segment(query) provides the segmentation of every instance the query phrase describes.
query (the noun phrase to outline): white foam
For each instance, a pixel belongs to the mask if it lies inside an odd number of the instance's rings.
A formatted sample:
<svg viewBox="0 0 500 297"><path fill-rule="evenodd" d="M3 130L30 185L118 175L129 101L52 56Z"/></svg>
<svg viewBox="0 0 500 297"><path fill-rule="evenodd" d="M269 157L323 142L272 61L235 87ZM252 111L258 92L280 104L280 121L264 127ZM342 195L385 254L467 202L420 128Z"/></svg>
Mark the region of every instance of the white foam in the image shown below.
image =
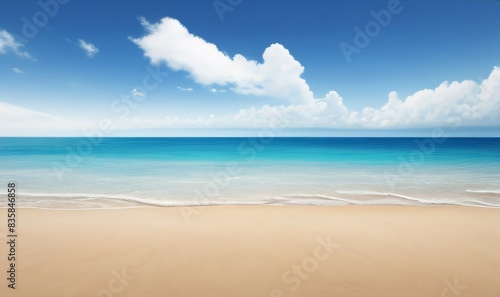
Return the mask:
<svg viewBox="0 0 500 297"><path fill-rule="evenodd" d="M20 193L20 197L26 197L20 201L20 207L33 208L56 209L110 209L146 206L169 207L187 207L191 206L200 207L216 205L257 205L268 204L291 205L457 205L491 207L500 207L500 203L467 198L454 200L413 197L397 193L370 191L339 191L334 192L341 195L332 196L321 194L294 194L271 197L262 197L254 199L227 200L217 199L200 201L195 199L180 199L176 197L168 197L158 194L154 195L164 199L157 199L150 197L144 197L129 195L124 195L89 193ZM466 190L472 193L487 193L500 194L500 191L490 190Z"/></svg>
<svg viewBox="0 0 500 297"><path fill-rule="evenodd" d="M499 194L500 196L500 190L475 190L467 189L466 192L474 193L491 194Z"/></svg>
<svg viewBox="0 0 500 297"><path fill-rule="evenodd" d="M132 196L126 195L118 195L106 194L84 193L27 193L21 192L23 193L19 193L19 196L43 197L62 198L97 198L120 199L124 199L137 198Z"/></svg>
<svg viewBox="0 0 500 297"><path fill-rule="evenodd" d="M413 202L417 202L418 204L435 205L461 205L459 201L453 200L438 199L415 197L394 193L388 192L366 191L335 191L340 194L357 195L366 196L364 195L375 196L394 197Z"/></svg>
<svg viewBox="0 0 500 297"><path fill-rule="evenodd" d="M98 200L121 201L135 203L141 205L164 207L189 206L201 206L224 205L237 204L234 202L213 201L208 202L208 201L201 202L194 200L189 201L169 200L150 199L127 195L98 194L94 193L20 193L18 197L40 197L49 198L42 201L36 200L31 201L27 200L21 201L31 207L40 208L39 204L45 205L45 207L49 206L53 203L62 203L71 204L78 207L82 201L94 201ZM94 203L94 205L107 205L102 203L98 204ZM257 204L260 202L250 203L251 204ZM247 204L247 202L243 202L242 204ZM102 209L106 207L98 207Z"/></svg>

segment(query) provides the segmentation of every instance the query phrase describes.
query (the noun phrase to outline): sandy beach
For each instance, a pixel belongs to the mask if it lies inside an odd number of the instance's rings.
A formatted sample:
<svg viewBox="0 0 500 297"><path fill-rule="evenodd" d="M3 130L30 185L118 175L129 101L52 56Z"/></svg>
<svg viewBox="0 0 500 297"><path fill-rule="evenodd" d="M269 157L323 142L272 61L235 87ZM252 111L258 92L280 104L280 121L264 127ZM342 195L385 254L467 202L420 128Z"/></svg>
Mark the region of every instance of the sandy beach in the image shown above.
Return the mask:
<svg viewBox="0 0 500 297"><path fill-rule="evenodd" d="M152 207L112 210L61 211L34 209L18 209L17 281L15 290L7 289L5 266L7 250L5 225L1 225L2 284L0 296L48 297L59 296L165 296L214 297L343 296L397 296L500 297L500 209L464 207L408 207L392 206L370 207L357 206L335 207L291 206L218 206L199 209L189 208L158 208Z"/></svg>

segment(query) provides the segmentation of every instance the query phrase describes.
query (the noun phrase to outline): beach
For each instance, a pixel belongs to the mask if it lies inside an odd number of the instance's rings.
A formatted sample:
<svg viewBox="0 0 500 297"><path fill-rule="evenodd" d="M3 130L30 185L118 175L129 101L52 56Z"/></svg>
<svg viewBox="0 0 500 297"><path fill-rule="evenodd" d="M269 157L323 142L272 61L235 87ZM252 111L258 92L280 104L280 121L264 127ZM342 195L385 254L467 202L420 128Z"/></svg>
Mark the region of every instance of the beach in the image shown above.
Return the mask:
<svg viewBox="0 0 500 297"><path fill-rule="evenodd" d="M453 206L261 206L164 207L149 207L97 210L68 210L18 209L16 290L9 289L3 276L0 296L191 296L217 297L228 296L385 296L463 296L499 297L500 293L500 209ZM6 231L2 223L0 255L7 255Z"/></svg>
<svg viewBox="0 0 500 297"><path fill-rule="evenodd" d="M245 1L241 0L185 1L97 1L39 0L35 1L3 1L0 48L2 92L0 106L0 297L500 297L500 39L490 33L500 26L500 1Z"/></svg>

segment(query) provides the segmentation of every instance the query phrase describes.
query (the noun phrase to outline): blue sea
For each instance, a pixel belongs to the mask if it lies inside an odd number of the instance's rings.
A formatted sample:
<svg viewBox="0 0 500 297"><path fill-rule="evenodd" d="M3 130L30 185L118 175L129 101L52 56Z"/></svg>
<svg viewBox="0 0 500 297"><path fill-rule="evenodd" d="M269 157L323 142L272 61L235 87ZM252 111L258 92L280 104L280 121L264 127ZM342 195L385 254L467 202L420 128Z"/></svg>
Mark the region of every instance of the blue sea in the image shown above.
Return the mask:
<svg viewBox="0 0 500 297"><path fill-rule="evenodd" d="M7 182L17 182L19 207L63 209L116 208L148 205L155 206L217 205L225 204L328 205L465 205L485 207L500 207L500 138L271 138L258 137L254 138L0 138L0 180L5 189L1 196L0 207L6 207Z"/></svg>

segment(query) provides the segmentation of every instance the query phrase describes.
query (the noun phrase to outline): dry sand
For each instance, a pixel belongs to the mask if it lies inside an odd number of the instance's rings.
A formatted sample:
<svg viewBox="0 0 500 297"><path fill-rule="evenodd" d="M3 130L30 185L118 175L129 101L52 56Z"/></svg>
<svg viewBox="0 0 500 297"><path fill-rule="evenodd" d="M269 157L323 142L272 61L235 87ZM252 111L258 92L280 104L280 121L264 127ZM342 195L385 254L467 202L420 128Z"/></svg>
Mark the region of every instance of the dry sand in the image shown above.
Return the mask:
<svg viewBox="0 0 500 297"><path fill-rule="evenodd" d="M245 297L291 296L322 297L376 296L381 297L443 296L500 297L500 209L461 207L401 207L397 206L369 207L357 206L337 207L290 206L219 206L200 209L160 208L151 207L115 210L63 211L24 209L18 210L17 289L7 289L5 209L1 210L0 232L3 236L0 249L1 279L0 296L52 297L67 296L134 296ZM185 219L186 210L200 212L189 216L189 225Z"/></svg>

